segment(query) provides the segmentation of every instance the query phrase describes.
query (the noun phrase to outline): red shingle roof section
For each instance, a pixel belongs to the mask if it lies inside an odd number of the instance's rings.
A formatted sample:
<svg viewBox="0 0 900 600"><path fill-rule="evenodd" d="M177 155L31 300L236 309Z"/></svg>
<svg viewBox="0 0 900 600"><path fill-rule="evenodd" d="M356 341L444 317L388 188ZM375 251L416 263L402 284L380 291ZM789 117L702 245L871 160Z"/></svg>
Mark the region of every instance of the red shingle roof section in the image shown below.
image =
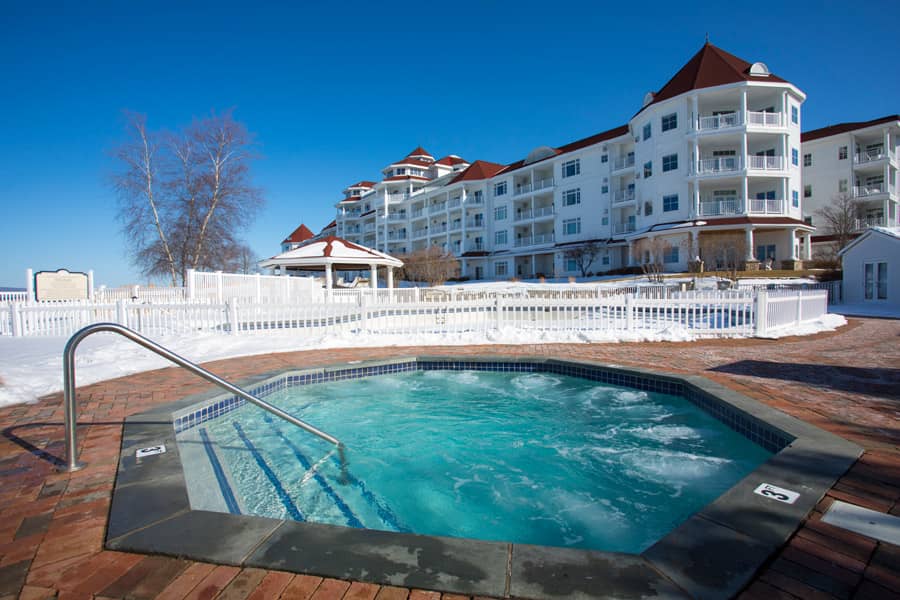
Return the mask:
<svg viewBox="0 0 900 600"><path fill-rule="evenodd" d="M468 162L458 156L454 155L449 155L438 160L437 160L435 164L445 165L450 166L454 166L460 164L465 164Z"/></svg>
<svg viewBox="0 0 900 600"><path fill-rule="evenodd" d="M428 177L424 177L412 175L398 175L383 179L384 182L414 180L429 181Z"/></svg>
<svg viewBox="0 0 900 600"><path fill-rule="evenodd" d="M417 146L414 150L407 154L407 158L412 157L427 157L433 160L433 156L423 148L421 146Z"/></svg>
<svg viewBox="0 0 900 600"><path fill-rule="evenodd" d="M282 243L301 243L314 237L313 232L303 224L302 224L292 232L288 237L284 239Z"/></svg>
<svg viewBox="0 0 900 600"><path fill-rule="evenodd" d="M771 73L767 76L750 76L751 63L733 55L707 42L659 91L654 94L653 100L648 106L677 96L689 91L744 81L769 81L783 83L787 82Z"/></svg>
<svg viewBox="0 0 900 600"><path fill-rule="evenodd" d="M377 182L365 181L361 181L351 185L347 187L347 189L354 188L371 188L375 186Z"/></svg>
<svg viewBox="0 0 900 600"><path fill-rule="evenodd" d="M488 179L505 169L504 165L480 160L476 160L456 176L448 185L461 181L470 181Z"/></svg>
<svg viewBox="0 0 900 600"><path fill-rule="evenodd" d="M546 157L548 158L587 147L595 144L625 135L629 133L628 125L623 125L567 144L555 149L555 155ZM525 158L510 164L504 168L504 172L513 171L525 165ZM535 164L546 159L529 164Z"/></svg>
<svg viewBox="0 0 900 600"><path fill-rule="evenodd" d="M802 133L801 136L801 141L806 142L856 130L861 129L880 124L900 121L900 115L894 114L869 121L861 122L849 122L832 125Z"/></svg>
<svg viewBox="0 0 900 600"><path fill-rule="evenodd" d="M390 167L396 166L411 165L425 167L429 167L433 164L433 160L423 158L415 157L406 157L398 161L391 163Z"/></svg>

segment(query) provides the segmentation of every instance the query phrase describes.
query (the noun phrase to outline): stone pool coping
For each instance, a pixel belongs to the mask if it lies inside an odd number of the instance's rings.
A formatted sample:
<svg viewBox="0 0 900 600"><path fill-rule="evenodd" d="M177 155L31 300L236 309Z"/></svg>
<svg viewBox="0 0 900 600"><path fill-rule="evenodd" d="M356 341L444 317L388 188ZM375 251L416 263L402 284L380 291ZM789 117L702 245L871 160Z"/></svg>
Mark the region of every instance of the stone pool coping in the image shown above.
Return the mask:
<svg viewBox="0 0 900 600"><path fill-rule="evenodd" d="M308 369L281 369L238 382L243 389L250 389L291 373L311 374L416 361L457 363L494 362L526 362L538 365L572 365L675 384L716 401L753 421L765 423L794 441L640 555L635 555L377 531L190 509L173 423L173 413L224 396L220 390L199 394L126 418L105 546L115 550L161 554L232 565L277 569L339 578L475 595L538 598L638 597L650 594L665 597L731 597L743 588L774 552L783 545L821 498L862 453L861 447L701 377L676 375L632 367L541 357L450 357L421 355ZM784 504L752 492L763 481L801 493L795 504ZM137 448L166 443L167 453L141 459L134 458Z"/></svg>

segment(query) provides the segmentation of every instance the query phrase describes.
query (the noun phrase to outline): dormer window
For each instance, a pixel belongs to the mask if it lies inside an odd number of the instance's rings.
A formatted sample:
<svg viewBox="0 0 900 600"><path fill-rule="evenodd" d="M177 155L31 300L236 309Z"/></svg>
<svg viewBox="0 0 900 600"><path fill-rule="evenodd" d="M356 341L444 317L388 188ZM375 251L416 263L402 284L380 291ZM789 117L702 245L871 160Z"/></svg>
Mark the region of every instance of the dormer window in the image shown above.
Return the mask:
<svg viewBox="0 0 900 600"><path fill-rule="evenodd" d="M395 174L398 175L403 175L406 173L406 169L404 168L399 168L395 169Z"/></svg>

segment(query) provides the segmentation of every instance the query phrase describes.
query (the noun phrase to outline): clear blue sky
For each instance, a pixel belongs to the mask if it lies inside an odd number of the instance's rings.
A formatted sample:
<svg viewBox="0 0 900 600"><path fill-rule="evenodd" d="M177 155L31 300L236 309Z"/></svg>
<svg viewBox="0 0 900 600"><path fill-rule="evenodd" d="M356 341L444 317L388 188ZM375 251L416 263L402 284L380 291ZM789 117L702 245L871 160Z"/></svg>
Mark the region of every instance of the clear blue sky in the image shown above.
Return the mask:
<svg viewBox="0 0 900 600"><path fill-rule="evenodd" d="M657 89L700 48L708 31L711 42L749 61L761 61L806 92L804 130L842 121L864 120L900 112L896 26L900 12L899 2L802 2L757 4L622 2L392 2L196 3L134 2L6 2L0 17L0 245L0 286L23 286L25 268L94 270L97 284L118 285L145 281L130 264L115 216L115 198L107 183L112 167L108 152L122 136L122 109L147 113L151 127L175 129L212 110L228 108L256 134L264 158L254 167L255 182L265 190L266 207L245 238L260 258L277 253L280 241L302 221L317 232L334 217L334 204L345 186L361 179L377 179L381 168L420 144L437 156L454 153L469 159L513 162L541 143L556 146L624 123L638 110L645 92Z"/></svg>

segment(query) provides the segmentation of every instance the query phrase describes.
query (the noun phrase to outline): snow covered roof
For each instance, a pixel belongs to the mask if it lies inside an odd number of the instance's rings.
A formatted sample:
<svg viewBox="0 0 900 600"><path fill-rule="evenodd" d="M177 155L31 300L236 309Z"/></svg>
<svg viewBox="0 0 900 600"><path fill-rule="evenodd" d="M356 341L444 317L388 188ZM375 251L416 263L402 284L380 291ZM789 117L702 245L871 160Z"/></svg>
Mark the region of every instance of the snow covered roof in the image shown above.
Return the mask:
<svg viewBox="0 0 900 600"><path fill-rule="evenodd" d="M402 261L382 252L333 236L311 240L292 250L259 262L260 267L274 267L278 266L300 268L306 270L324 270L326 265L331 265L335 268L355 269L361 267L367 267L373 264L380 266L403 267Z"/></svg>
<svg viewBox="0 0 900 600"><path fill-rule="evenodd" d="M896 240L900 240L900 227L870 227L861 235L849 243L842 249L838 252L838 256L842 256L848 251L873 235L883 235Z"/></svg>

